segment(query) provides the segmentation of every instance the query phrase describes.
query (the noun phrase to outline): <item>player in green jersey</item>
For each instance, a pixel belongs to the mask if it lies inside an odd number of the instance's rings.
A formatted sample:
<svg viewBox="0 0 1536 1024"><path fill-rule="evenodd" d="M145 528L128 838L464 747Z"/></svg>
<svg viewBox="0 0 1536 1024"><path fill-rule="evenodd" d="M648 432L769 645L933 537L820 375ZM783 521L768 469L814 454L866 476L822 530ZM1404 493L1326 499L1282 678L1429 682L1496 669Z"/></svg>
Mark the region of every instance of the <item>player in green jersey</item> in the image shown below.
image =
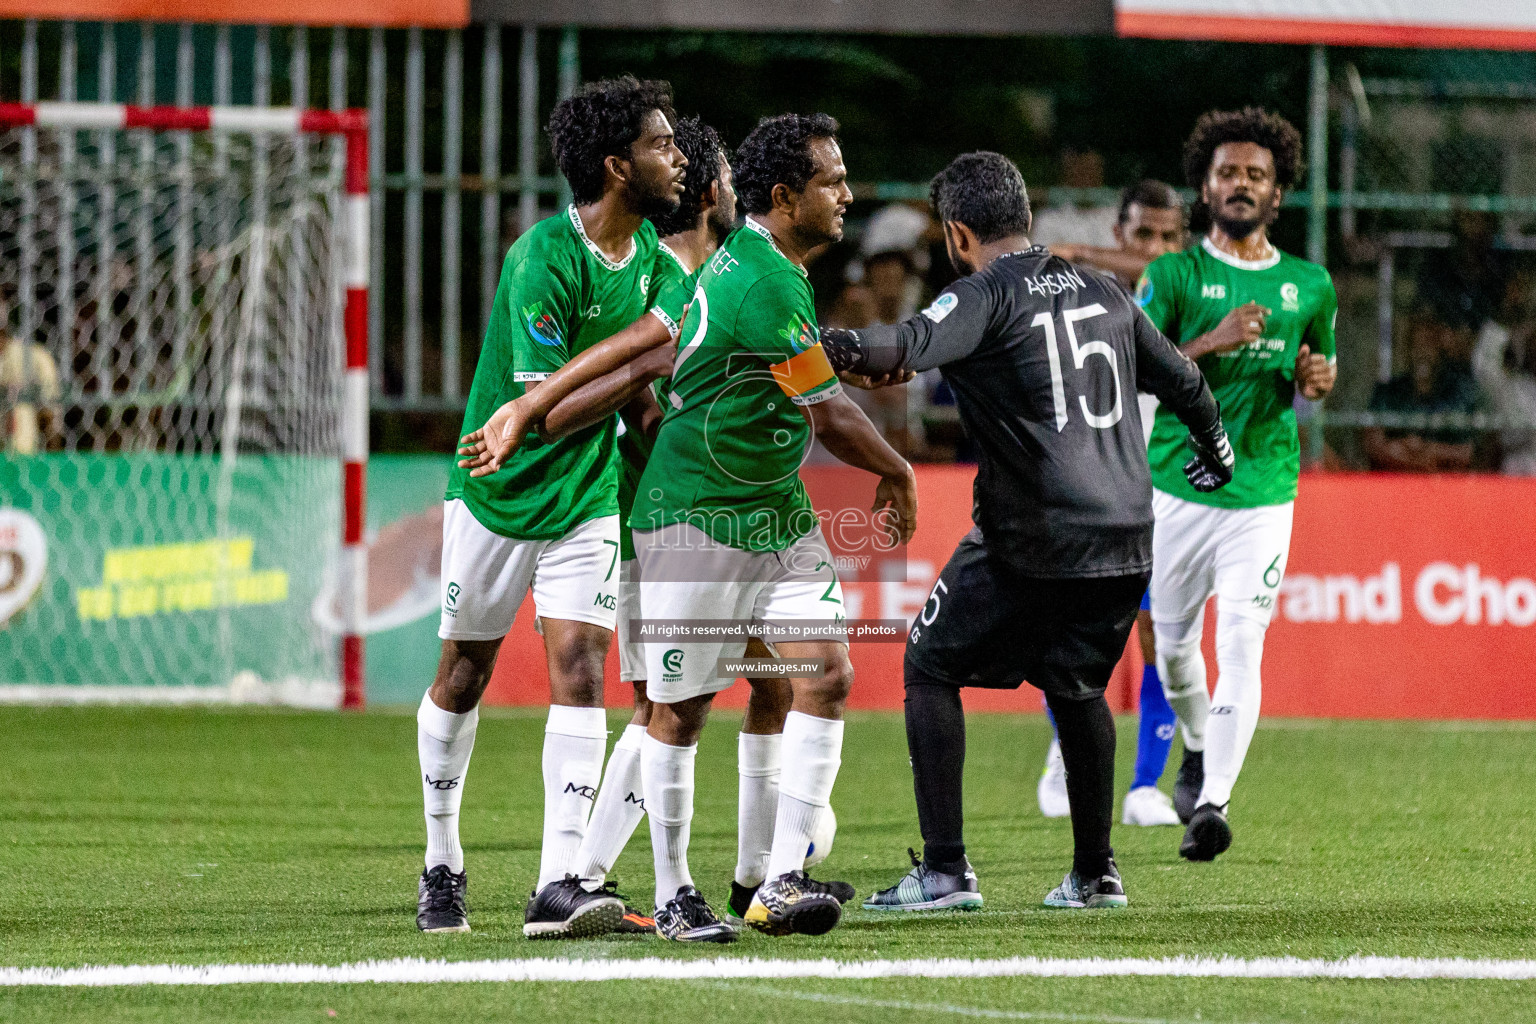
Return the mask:
<svg viewBox="0 0 1536 1024"><path fill-rule="evenodd" d="M589 935L616 927L624 914L623 903L609 892L587 893L573 871L601 770L607 740L601 676L617 613L619 535L615 427L610 420L551 443L515 452L496 473L475 476L461 466L452 471L446 497L442 567L442 659L418 714L418 740L428 832L426 866L419 888L418 926L425 931L467 931L464 897L467 883L456 825L481 699L502 640L531 587L549 658L551 705L543 745L544 835L538 884L524 916L528 936ZM556 106L548 126L557 164L573 189L573 206L529 228L509 250L464 416L467 425L479 426L498 407L644 313L657 238L647 216L677 207L686 161L674 143L669 86L627 78L592 84Z"/></svg>
<svg viewBox="0 0 1536 1024"><path fill-rule="evenodd" d="M770 934L821 933L835 926L849 891L809 879L804 870L810 837L826 810L840 759L843 703L852 680L841 592L832 558L797 472L813 433L836 458L879 475L876 500L899 539L908 538L915 519L915 477L845 394L818 340L812 292L803 265L809 251L841 237L842 214L851 199L831 117L785 115L760 122L738 151L736 185L748 217L705 266L685 321L660 434L640 484L631 520L641 572L640 615L646 622L725 620L769 643L781 658L815 660L820 673L793 680L794 704L784 726L778 803L765 877L744 914L746 922ZM719 664L742 656L745 640L690 637L646 644L647 682L654 709L641 752L657 881L657 926L664 937L686 941L718 938L715 915L693 887L687 864L696 741L714 694L730 685L734 675Z"/></svg>
<svg viewBox="0 0 1536 1024"><path fill-rule="evenodd" d="M1138 285L1137 299L1154 324L1198 362L1218 401L1237 457L1233 481L1220 491L1199 494L1183 479L1183 432L1169 412L1159 409L1149 446L1156 516L1151 603L1160 673L1183 730L1185 757L1175 789L1175 807L1188 826L1179 853L1191 860L1211 860L1231 845L1227 806L1259 716L1263 641L1285 571L1299 471L1299 445L1293 401L1296 394L1318 401L1333 389L1337 298L1327 270L1275 249L1267 236L1284 194L1300 177L1302 144L1298 131L1280 116L1251 108L1202 115L1184 148L1185 175L1210 214L1211 228L1197 246L1152 262ZM1217 687L1208 694L1200 644L1206 600L1217 598Z"/></svg>

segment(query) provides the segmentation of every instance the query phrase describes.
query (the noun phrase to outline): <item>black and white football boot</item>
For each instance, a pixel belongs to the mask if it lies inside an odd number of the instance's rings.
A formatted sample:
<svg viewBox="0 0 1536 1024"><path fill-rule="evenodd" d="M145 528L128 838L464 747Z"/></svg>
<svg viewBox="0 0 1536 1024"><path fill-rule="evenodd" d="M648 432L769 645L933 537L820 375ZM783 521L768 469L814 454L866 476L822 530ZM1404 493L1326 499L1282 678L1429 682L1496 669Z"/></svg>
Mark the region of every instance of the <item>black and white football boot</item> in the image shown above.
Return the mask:
<svg viewBox="0 0 1536 1024"><path fill-rule="evenodd" d="M1192 751L1186 748L1175 780L1173 803L1180 822L1187 825L1193 816L1204 781L1203 751Z"/></svg>
<svg viewBox="0 0 1536 1024"><path fill-rule="evenodd" d="M847 883L824 883L810 878L803 870L789 872L768 880L758 887L744 917L746 923L764 934L782 936L791 934L820 935L830 931L840 922L843 900L839 898L851 888Z"/></svg>
<svg viewBox="0 0 1536 1024"><path fill-rule="evenodd" d="M424 870L419 880L417 925L421 932L432 933L470 932L466 902L467 888L467 872L454 873L447 865L440 864Z"/></svg>
<svg viewBox="0 0 1536 1024"><path fill-rule="evenodd" d="M1077 909L1101 909L1126 907L1128 902L1117 867L1111 857L1107 872L1098 878L1083 879L1075 869L1068 873L1063 882L1049 893L1043 902L1046 907Z"/></svg>
<svg viewBox="0 0 1536 1024"><path fill-rule="evenodd" d="M617 930L623 920L625 906L622 900L606 889L588 893L576 875L567 874L564 878L547 884L531 896L525 912L524 936L531 939L554 938L587 938Z"/></svg>
<svg viewBox="0 0 1536 1024"><path fill-rule="evenodd" d="M912 870L894 886L877 892L865 900L862 905L865 910L914 912L977 909L983 904L977 877L967 859L961 872L952 874L936 871L922 861L912 848L908 852L913 865Z"/></svg>
<svg viewBox="0 0 1536 1024"><path fill-rule="evenodd" d="M1188 824L1179 852L1185 859L1202 862L1211 861L1230 847L1232 842L1232 831L1227 819L1227 805L1218 806L1208 802L1196 808Z"/></svg>
<svg viewBox="0 0 1536 1024"><path fill-rule="evenodd" d="M675 896L655 912L655 932L668 941L688 942L729 943L739 938L737 928L719 918L696 888L686 885L679 888Z"/></svg>

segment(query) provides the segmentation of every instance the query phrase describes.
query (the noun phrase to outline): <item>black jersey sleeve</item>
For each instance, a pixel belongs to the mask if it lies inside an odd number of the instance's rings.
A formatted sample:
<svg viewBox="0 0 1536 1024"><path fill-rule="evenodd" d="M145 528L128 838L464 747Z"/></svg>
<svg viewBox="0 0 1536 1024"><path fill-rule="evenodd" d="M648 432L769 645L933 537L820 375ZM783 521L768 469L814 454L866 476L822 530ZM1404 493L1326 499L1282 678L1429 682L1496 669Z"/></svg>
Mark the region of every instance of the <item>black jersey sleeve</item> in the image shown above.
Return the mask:
<svg viewBox="0 0 1536 1024"><path fill-rule="evenodd" d="M1134 328L1137 351L1137 389L1154 395L1195 435L1204 436L1220 425L1219 407L1196 364L1180 352L1174 344L1158 330L1148 317L1137 310L1134 316Z"/></svg>
<svg viewBox="0 0 1536 1024"><path fill-rule="evenodd" d="M973 278L962 278L945 290L929 307L897 325L879 325L855 331L823 328L821 338L834 368L877 377L903 370L923 371L962 359L976 350L992 326L997 304L991 289Z"/></svg>

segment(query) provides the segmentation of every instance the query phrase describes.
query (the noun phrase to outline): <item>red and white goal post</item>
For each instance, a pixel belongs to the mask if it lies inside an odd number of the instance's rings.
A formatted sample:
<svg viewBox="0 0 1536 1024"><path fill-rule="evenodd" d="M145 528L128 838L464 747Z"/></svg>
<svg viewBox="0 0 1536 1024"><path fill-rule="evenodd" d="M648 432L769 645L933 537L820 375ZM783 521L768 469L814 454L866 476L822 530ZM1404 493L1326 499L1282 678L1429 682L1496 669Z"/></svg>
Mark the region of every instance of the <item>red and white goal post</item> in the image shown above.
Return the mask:
<svg viewBox="0 0 1536 1024"><path fill-rule="evenodd" d="M325 684L347 709L364 704L363 630L366 617L365 476L368 453L369 128L366 110L0 102L0 293L8 307L3 332L45 355L59 380L37 398L57 411L38 456L9 470L25 491L0 504L42 523L52 581L22 612L0 614L0 683L40 682L83 692L119 676L145 692L194 683L236 690L260 678L272 701L282 685ZM83 496L104 477L115 490Z"/></svg>

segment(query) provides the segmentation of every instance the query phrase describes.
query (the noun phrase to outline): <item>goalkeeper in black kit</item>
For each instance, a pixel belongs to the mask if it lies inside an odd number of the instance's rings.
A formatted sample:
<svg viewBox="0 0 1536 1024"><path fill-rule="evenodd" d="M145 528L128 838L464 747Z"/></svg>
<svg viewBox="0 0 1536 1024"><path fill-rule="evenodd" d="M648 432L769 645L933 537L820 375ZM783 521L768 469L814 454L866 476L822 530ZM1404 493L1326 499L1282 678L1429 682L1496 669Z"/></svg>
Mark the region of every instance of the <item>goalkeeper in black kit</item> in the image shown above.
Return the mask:
<svg viewBox="0 0 1536 1024"><path fill-rule="evenodd" d="M1123 907L1127 901L1110 842L1116 733L1104 690L1129 636L1152 567L1152 491L1136 390L1151 392L1188 428L1191 457L1183 469L1194 487L1211 492L1231 480L1234 461L1216 402L1197 367L1160 333L1114 279L1073 265L1029 242L1030 208L1022 175L1003 155L983 152L959 156L933 181L931 195L954 267L963 275L926 309L898 325L820 332L836 369L890 382L937 366L954 392L962 421L979 449L971 532L958 545L909 631L904 664L906 726L925 855L898 884L867 899L866 910L919 911L974 907L983 901L963 843L962 780L966 739L960 687L1015 688L1025 680L1043 691L1055 718L1066 768L1074 841L1073 868L1045 900L1047 907Z"/></svg>

